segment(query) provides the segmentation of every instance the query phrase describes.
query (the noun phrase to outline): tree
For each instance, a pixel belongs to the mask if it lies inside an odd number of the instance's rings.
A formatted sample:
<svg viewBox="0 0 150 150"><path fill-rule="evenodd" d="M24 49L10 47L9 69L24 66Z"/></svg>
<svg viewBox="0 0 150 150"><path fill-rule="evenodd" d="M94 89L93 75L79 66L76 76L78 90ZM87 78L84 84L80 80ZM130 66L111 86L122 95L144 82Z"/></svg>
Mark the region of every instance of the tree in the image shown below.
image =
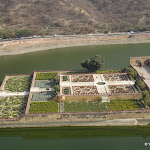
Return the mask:
<svg viewBox="0 0 150 150"><path fill-rule="evenodd" d="M143 99L146 104L150 104L150 98L149 94L147 90L146 90L142 92L142 95Z"/></svg>
<svg viewBox="0 0 150 150"><path fill-rule="evenodd" d="M88 69L90 72L94 72L100 69L101 67L102 69L103 63L103 57L100 55L94 55L96 56L92 57L91 58L81 62L81 66L84 68Z"/></svg>
<svg viewBox="0 0 150 150"><path fill-rule="evenodd" d="M144 82L141 80L140 79L136 80L136 83L135 83L142 91L145 90L146 86Z"/></svg>
<svg viewBox="0 0 150 150"><path fill-rule="evenodd" d="M137 79L137 73L134 69L130 67L126 67L123 71L127 72L129 76L133 78L133 79Z"/></svg>

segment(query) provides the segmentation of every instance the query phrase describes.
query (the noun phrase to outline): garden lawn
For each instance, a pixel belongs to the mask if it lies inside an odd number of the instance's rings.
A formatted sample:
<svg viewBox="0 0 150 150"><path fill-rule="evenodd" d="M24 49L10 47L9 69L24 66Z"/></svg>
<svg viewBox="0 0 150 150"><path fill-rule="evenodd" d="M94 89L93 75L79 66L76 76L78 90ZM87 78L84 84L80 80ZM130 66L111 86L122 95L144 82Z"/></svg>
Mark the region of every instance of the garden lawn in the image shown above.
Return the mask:
<svg viewBox="0 0 150 150"><path fill-rule="evenodd" d="M30 111L28 112L33 113L49 113L52 112L50 113L54 112L58 112L58 102L56 101L52 101L48 102L31 102Z"/></svg>
<svg viewBox="0 0 150 150"><path fill-rule="evenodd" d="M27 101L28 97L19 96L17 97L11 97L1 98L0 101L0 118L14 118L19 116L23 114L24 112L25 114L26 104L27 106Z"/></svg>
<svg viewBox="0 0 150 150"><path fill-rule="evenodd" d="M108 104L109 110L132 110L141 109L141 108L137 100L111 100Z"/></svg>
<svg viewBox="0 0 150 150"><path fill-rule="evenodd" d="M37 73L36 76L36 80L50 80L54 77L57 76L58 73L56 72L50 72L48 73Z"/></svg>
<svg viewBox="0 0 150 150"><path fill-rule="evenodd" d="M32 79L31 76L24 77L20 77L16 76L17 77L11 77L7 79L5 85L4 84L4 89L7 91L16 92L20 92L29 91L30 90L31 82Z"/></svg>
<svg viewBox="0 0 150 150"><path fill-rule="evenodd" d="M87 102L81 101L83 102L64 102L64 112L84 112L99 111L104 111L108 110L108 108L107 103L102 103L99 101L91 101Z"/></svg>

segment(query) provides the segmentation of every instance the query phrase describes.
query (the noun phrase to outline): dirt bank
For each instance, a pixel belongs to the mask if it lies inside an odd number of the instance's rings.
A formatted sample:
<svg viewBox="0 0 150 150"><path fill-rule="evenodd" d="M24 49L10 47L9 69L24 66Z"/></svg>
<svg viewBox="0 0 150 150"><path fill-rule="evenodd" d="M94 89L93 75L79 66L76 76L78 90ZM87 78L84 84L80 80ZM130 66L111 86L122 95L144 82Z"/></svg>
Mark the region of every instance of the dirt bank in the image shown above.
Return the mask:
<svg viewBox="0 0 150 150"><path fill-rule="evenodd" d="M67 47L82 46L93 45L97 45L116 44L121 44L140 43L150 43L150 33L144 33L142 34L135 34L134 37L131 38L130 39L128 34L124 35L113 35L95 36L88 36L82 37L84 36L68 37L60 37L42 38L27 39L10 41L6 41L0 42L0 55L14 55L26 53L31 52L46 50L51 49Z"/></svg>

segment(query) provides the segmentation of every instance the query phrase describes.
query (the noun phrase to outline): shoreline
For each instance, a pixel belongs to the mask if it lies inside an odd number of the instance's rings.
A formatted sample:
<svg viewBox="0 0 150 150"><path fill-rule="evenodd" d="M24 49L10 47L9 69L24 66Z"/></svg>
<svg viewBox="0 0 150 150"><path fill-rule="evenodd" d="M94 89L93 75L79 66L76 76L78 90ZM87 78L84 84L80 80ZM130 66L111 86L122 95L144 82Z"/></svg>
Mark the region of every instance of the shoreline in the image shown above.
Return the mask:
<svg viewBox="0 0 150 150"><path fill-rule="evenodd" d="M41 39L33 39L14 41L5 41L0 43L0 56L9 55L16 55L28 53L33 52L43 51L53 49L69 47L88 46L104 45L125 44L139 44L150 43L150 34L143 34L142 36L140 35L135 35L135 37L134 38L130 38L126 35L118 36L108 36L108 35L104 37L84 37L64 38L59 38Z"/></svg>

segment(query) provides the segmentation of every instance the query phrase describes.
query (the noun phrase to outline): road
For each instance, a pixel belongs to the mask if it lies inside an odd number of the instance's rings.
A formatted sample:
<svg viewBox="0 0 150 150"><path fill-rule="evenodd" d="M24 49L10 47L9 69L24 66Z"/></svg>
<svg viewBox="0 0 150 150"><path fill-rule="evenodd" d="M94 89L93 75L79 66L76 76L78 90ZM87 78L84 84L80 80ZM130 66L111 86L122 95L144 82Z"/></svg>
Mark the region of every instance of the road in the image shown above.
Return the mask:
<svg viewBox="0 0 150 150"><path fill-rule="evenodd" d="M28 37L24 37L12 39L1 39L0 42L9 41L13 41L22 40L31 39L46 38L55 38L53 39L57 38L61 38L74 37L78 38L85 37L90 37L105 36L112 36L116 35L120 36L125 35L131 35L131 34L131 33L126 32L122 32L120 33L116 33L102 34L103 33L99 34L93 34L79 35L61 35L47 36L42 37L44 36L38 36ZM133 35L145 34L144 33L150 34L150 31L146 31L142 32L136 32L132 33L132 34Z"/></svg>

